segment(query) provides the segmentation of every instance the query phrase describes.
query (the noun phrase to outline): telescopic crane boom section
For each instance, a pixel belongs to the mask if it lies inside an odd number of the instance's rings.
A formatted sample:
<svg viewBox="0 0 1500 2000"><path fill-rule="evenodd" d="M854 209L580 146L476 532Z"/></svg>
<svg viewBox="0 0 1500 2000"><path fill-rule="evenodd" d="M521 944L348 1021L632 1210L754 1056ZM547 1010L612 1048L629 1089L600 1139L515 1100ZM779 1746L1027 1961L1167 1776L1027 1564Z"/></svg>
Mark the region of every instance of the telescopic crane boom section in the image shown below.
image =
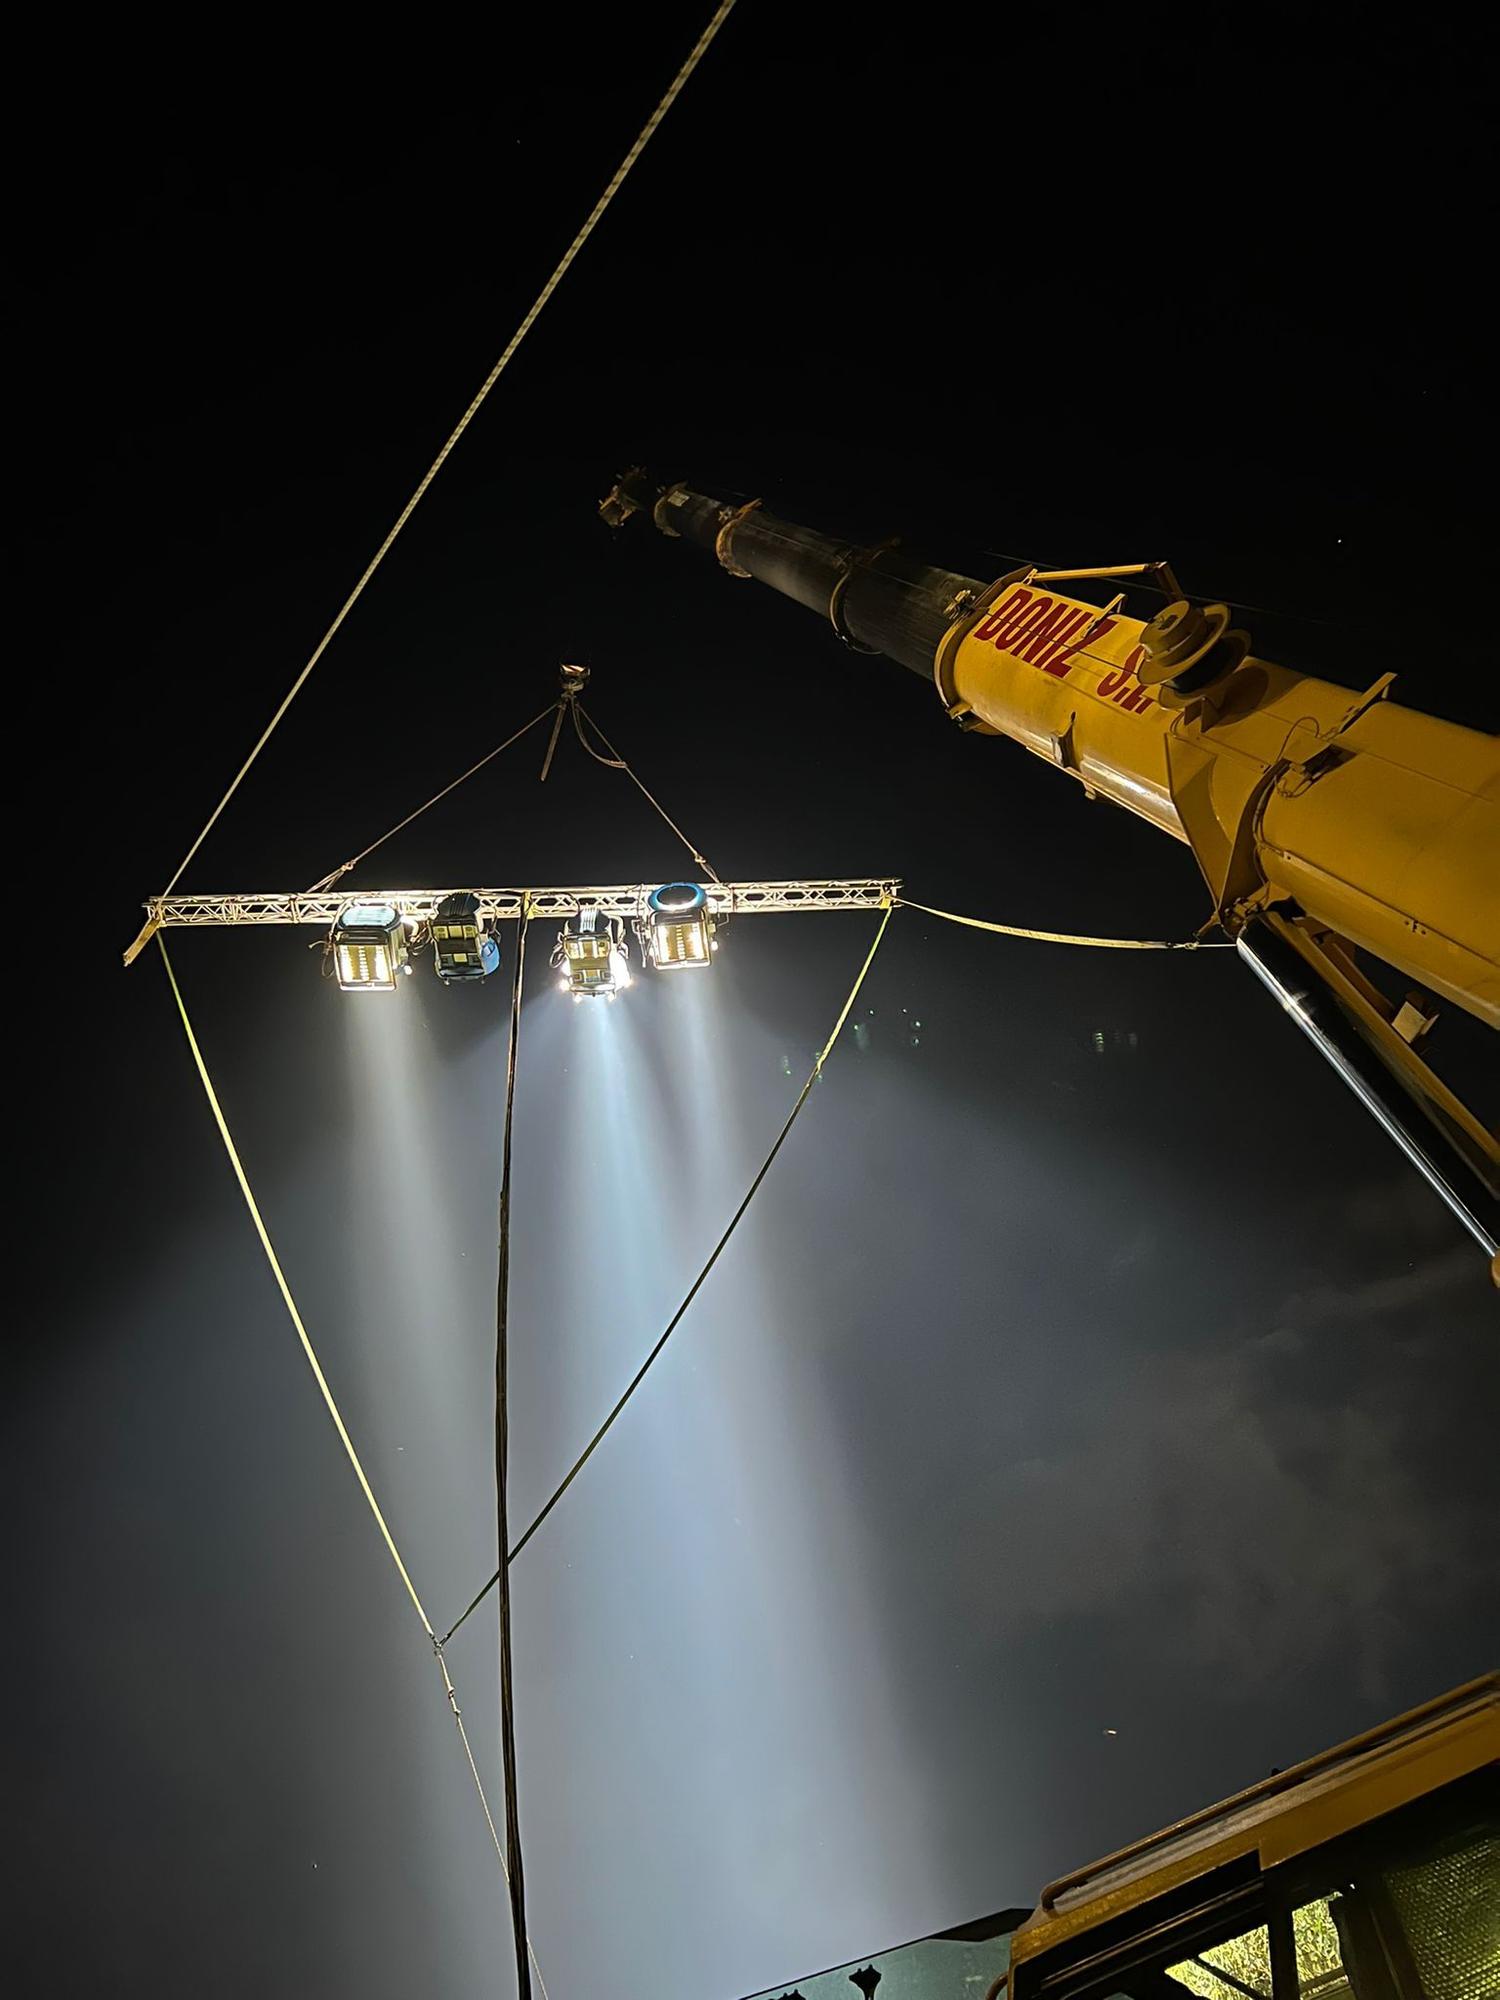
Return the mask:
<svg viewBox="0 0 1500 2000"><path fill-rule="evenodd" d="M917 561L890 542L864 548L776 518L755 501L735 507L679 484L663 488L638 470L622 476L599 510L613 528L644 512L665 536L696 544L733 576L757 578L826 619L848 648L886 656L933 682L948 717L965 731L1010 737L1081 784L1189 846L1211 894L1212 917L1495 1260L1500 1211L1500 1144L1416 1053L1435 1015L1434 995L1500 1029L1500 739L1407 709L1389 699L1389 673L1360 694L1258 658L1225 606L1188 603L1165 562L1060 571L1020 568L991 583ZM1359 968L1364 951L1421 989L1394 1002ZM1124 584L1155 588L1167 601L1149 621L1125 612ZM1076 598L1065 586L1092 580L1105 602Z"/></svg>

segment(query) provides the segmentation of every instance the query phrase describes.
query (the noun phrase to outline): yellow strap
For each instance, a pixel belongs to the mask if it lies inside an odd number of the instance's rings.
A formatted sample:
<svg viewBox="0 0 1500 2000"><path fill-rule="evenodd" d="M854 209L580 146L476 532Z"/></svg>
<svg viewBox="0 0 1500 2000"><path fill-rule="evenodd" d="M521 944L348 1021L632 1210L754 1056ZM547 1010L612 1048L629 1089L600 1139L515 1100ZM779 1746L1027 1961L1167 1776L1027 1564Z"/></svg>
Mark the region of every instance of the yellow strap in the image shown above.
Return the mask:
<svg viewBox="0 0 1500 2000"><path fill-rule="evenodd" d="M865 959L827 1040L815 1058L814 1071L809 1083L819 1075L832 1052L860 992L886 932L890 918L897 901L888 898L884 901L882 919Z"/></svg>
<svg viewBox="0 0 1500 2000"><path fill-rule="evenodd" d="M436 1635L379 1505L315 1351L249 1183L195 1035L168 955L164 936L158 933L157 941L195 1065L228 1156L264 1252L319 1389L369 1507L413 1605L430 1639Z"/></svg>
<svg viewBox="0 0 1500 2000"><path fill-rule="evenodd" d="M123 954L123 963L128 968L142 952L160 928L160 921L155 915L149 916L136 938Z"/></svg>
<svg viewBox="0 0 1500 2000"><path fill-rule="evenodd" d="M476 1762L443 1650L389 1529L312 1344L249 1183L193 1029L169 958L164 937L158 932L157 941L193 1059L228 1156L263 1249L327 1409L389 1553L434 1650L444 1688L503 1875L510 1879L505 1854ZM547 1992L529 1936L527 1946L544 2000Z"/></svg>
<svg viewBox="0 0 1500 2000"><path fill-rule="evenodd" d="M1148 950L1194 950L1204 948L1232 948L1213 941L1188 940L1184 941L1133 940L1058 933L981 920L933 908L903 897L897 899L899 906L913 908L946 921L1000 935L1058 944L1113 949Z"/></svg>

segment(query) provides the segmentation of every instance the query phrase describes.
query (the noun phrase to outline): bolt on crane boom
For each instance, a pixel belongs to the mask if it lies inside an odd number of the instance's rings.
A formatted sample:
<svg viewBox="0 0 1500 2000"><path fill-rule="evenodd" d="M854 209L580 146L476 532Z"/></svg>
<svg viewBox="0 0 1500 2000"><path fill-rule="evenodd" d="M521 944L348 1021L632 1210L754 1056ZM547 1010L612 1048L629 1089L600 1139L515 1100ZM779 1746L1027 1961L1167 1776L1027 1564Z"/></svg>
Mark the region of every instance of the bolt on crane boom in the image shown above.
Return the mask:
<svg viewBox="0 0 1500 2000"><path fill-rule="evenodd" d="M864 548L775 517L757 499L736 507L681 484L661 486L639 469L622 475L599 509L612 528L645 513L665 536L698 546L735 578L756 578L825 618L848 648L887 657L934 682L946 714L961 730L1011 738L1080 784L1189 846L1210 893L1214 922L1485 1250L1500 1284L1500 1143L1418 1053L1443 1000L1500 1029L1500 740L1391 702L1389 673L1360 694L1257 657L1225 605L1188 602L1166 562L1051 571L1025 566L990 582L920 563L890 542ZM1122 583L1157 588L1167 602L1149 622L1127 614ZM1361 952L1419 987L1394 1002L1358 961ZM1107 595L1104 604L1073 596L1060 586L1088 582Z"/></svg>

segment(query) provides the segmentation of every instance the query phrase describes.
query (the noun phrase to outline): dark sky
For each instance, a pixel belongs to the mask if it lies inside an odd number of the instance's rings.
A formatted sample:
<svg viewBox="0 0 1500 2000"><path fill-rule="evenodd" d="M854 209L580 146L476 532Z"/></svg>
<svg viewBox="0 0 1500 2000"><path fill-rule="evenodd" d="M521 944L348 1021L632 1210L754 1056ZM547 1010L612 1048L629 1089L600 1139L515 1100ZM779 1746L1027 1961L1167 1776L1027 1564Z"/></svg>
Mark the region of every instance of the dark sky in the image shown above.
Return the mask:
<svg viewBox="0 0 1500 2000"><path fill-rule="evenodd" d="M516 1567L517 1729L533 1935L551 1995L732 1996L1032 1897L1044 1878L1490 1665L1496 1299L1468 1242L1227 953L1164 959L1010 945L899 914L847 1040L728 1256L612 1440ZM1440 16L1395 40L1355 7L1257 15L1242 42L1193 13L901 16L746 0L187 878L201 888L296 888L320 876L546 702L560 657L591 663L597 716L726 876L899 873L924 901L1051 929L1186 936L1204 913L1188 855L1006 745L958 738L917 678L846 652L806 614L649 534L608 535L592 508L629 461L989 576L1015 551L1059 562L1170 556L1191 587L1247 602L1258 651L1361 688L1392 667L1408 703L1496 727L1479 486L1491 454L1481 66ZM665 6L464 26L425 17L334 49L303 24L33 41L18 74L31 128L12 203L26 623L12 757L39 800L13 848L24 1098L22 1273L5 1441L22 1547L10 1617L21 1802L8 1816L25 1990L242 1996L510 1993L505 1900L429 1657L305 1371L209 1121L157 963L117 956L692 41L704 9ZM342 1002L297 932L180 936L173 957L293 1284L429 1606L446 1623L492 1566L491 1288L506 996L415 979L389 1007ZM514 1309L514 1515L528 1520L669 1315L764 1153L865 949L870 923L854 916L739 923L703 987L643 983L606 1019L535 982L521 1032ZM416 883L660 880L681 860L637 795L569 747L544 792L528 746L390 848L386 875ZM494 1621L486 1613L451 1649L482 1763L495 1774ZM1433 1045L1494 1113L1494 1039L1460 1018Z"/></svg>

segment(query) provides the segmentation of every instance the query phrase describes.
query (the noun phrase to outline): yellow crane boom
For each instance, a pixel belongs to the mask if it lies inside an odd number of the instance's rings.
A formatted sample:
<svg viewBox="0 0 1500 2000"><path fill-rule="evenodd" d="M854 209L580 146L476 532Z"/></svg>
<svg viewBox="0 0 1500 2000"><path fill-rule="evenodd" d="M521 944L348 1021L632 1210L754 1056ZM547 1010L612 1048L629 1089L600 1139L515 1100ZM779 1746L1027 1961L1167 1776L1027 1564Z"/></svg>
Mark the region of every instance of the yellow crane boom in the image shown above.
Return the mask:
<svg viewBox="0 0 1500 2000"><path fill-rule="evenodd" d="M892 544L860 548L774 517L757 501L734 507L680 485L660 487L638 471L623 475L599 510L612 527L647 512L664 535L698 544L733 576L758 578L824 616L847 646L887 656L932 679L947 716L962 729L1015 740L1100 798L1121 806L1189 847L1211 895L1211 916L1484 1247L1500 1283L1500 1144L1417 1052L1443 1000L1500 1029L1500 738L1425 715L1390 700L1391 673L1359 693L1257 657L1225 605L1189 602L1165 562L1070 570L1017 569L990 583L916 562ZM1125 610L1127 586L1159 589L1164 608L1144 621ZM1392 997L1373 974L1383 965L1418 988ZM1088 582L1105 601L1080 598L1067 587Z"/></svg>

